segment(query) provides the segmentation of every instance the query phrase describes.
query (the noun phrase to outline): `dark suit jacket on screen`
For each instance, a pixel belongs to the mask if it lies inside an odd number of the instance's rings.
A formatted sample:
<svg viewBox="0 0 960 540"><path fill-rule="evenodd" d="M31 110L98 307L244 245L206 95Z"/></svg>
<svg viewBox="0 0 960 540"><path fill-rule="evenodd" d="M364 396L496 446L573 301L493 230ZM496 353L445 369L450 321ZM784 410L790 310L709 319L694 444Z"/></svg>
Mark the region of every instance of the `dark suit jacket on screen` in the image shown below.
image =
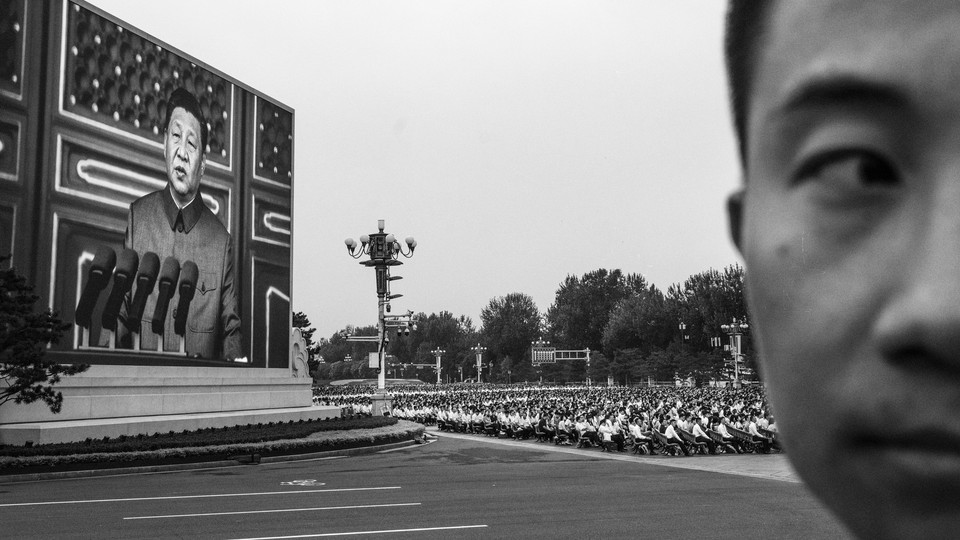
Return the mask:
<svg viewBox="0 0 960 540"><path fill-rule="evenodd" d="M196 291L189 309L185 338L186 355L214 359L242 357L240 341L240 319L238 315L231 236L221 222L203 202L199 195L181 211L177 206L168 187L146 195L131 203L128 220L126 246L135 250L142 257L145 252L155 252L162 263L169 256L176 257L181 265L187 261L194 261L199 269ZM157 349L157 335L150 329L159 292L155 289L147 301L140 324L142 349ZM173 321L179 298L178 291L171 300L164 326L166 350L175 350L178 339L175 334ZM126 308L121 315L125 322L117 327L136 330L136 321L126 322ZM129 345L129 335L121 330L120 342Z"/></svg>

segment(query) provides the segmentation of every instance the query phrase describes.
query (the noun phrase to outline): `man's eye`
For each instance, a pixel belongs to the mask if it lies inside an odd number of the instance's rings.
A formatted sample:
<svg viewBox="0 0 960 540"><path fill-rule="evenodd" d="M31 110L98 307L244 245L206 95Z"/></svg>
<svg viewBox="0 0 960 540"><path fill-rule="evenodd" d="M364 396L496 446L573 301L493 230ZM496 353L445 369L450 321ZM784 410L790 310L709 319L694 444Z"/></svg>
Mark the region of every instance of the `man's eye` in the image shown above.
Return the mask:
<svg viewBox="0 0 960 540"><path fill-rule="evenodd" d="M857 187L889 187L897 184L901 180L894 166L886 159L872 152L860 150L840 150L819 155L810 160L802 166L795 176L795 181L799 183L813 181L850 188Z"/></svg>

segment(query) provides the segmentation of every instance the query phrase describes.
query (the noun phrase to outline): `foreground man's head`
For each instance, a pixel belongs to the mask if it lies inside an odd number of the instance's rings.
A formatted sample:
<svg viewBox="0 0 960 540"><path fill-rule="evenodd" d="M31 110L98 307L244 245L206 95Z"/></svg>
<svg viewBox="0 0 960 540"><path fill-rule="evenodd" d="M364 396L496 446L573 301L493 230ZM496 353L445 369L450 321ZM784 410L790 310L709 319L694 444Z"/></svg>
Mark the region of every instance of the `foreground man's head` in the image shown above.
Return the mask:
<svg viewBox="0 0 960 540"><path fill-rule="evenodd" d="M937 538L960 536L960 3L953 1L875 1L761 2L732 0L728 31L728 64L745 177L744 191L730 199L731 228L747 267L746 286L765 384L791 459L804 480L855 533L864 538L890 537Z"/></svg>

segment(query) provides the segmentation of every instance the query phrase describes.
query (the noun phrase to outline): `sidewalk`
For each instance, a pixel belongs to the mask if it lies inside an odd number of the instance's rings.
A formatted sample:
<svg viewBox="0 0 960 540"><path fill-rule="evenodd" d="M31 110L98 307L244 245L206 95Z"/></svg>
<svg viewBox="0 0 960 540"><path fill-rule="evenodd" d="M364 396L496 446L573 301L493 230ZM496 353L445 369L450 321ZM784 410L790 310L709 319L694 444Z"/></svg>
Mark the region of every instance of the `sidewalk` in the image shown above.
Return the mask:
<svg viewBox="0 0 960 540"><path fill-rule="evenodd" d="M645 464L743 476L794 483L801 483L785 454L696 455L688 457L654 456L638 455L630 453L610 453L602 452L598 449L579 449L574 446L556 445L552 443L538 443L533 439L522 441L456 433L442 432L431 426L426 430L430 435L478 441L507 446L578 455L589 455L594 458L633 462Z"/></svg>

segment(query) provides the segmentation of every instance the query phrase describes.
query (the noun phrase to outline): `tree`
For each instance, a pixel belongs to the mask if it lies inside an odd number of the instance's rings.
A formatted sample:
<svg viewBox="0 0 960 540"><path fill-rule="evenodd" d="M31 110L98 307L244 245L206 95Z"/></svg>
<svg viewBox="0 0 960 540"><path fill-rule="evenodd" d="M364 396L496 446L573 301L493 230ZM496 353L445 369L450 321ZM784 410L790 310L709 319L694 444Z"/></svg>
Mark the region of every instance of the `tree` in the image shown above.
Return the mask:
<svg viewBox="0 0 960 540"><path fill-rule="evenodd" d="M683 334L690 337L682 342L691 354L701 354L707 363L713 362L718 365L705 365L701 362L695 371L700 374L722 372L724 358L710 343L711 338L720 338L722 343L727 343L728 339L721 326L732 322L734 318L741 322L748 322L748 314L743 290L744 284L744 269L738 265L727 266L722 272L713 269L690 276L682 285L671 286L668 291L668 301L676 315L677 321L682 321L686 326L686 330ZM749 333L745 333L741 339L742 351L750 367L755 358ZM676 339L680 340L680 332L676 332Z"/></svg>
<svg viewBox="0 0 960 540"><path fill-rule="evenodd" d="M618 302L611 311L607 324L604 329L602 340L603 350L616 357L619 350L626 349L639 349L645 353L666 347L670 342L675 332L664 296L655 286L651 286L639 293L633 294Z"/></svg>
<svg viewBox="0 0 960 540"><path fill-rule="evenodd" d="M568 275L557 291L554 303L548 310L546 318L549 339L560 348L589 348L594 351L603 349L603 333L613 309L622 299L644 293L647 289L646 280L639 274L624 275L619 269L613 270L600 269L584 274L582 278Z"/></svg>
<svg viewBox="0 0 960 540"><path fill-rule="evenodd" d="M687 328L685 335L690 335L687 343L697 350L710 350L709 338L723 336L720 326L729 323L734 317L741 321L746 321L748 316L743 291L744 270L740 265L726 267L723 272L712 269L690 276L682 286L676 285L669 287L667 295L676 313L677 322L684 322Z"/></svg>
<svg viewBox="0 0 960 540"><path fill-rule="evenodd" d="M530 343L539 338L541 331L541 319L539 311L531 297L522 293L513 293L492 299L481 312L481 334L483 343L488 349L484 356L487 361L509 357L516 359L529 359ZM527 380L533 377L531 361L516 361L513 378Z"/></svg>
<svg viewBox="0 0 960 540"><path fill-rule="evenodd" d="M442 357L442 374L450 375L455 371L459 377L457 360L472 354L469 349L477 343L478 336L471 319L462 315L458 317L447 311L429 314L419 313L414 316L417 328L408 336L396 341L388 350L404 363L435 363L435 357L431 351L439 347L445 351ZM427 382L436 382L436 371L426 369L418 372L419 377Z"/></svg>
<svg viewBox="0 0 960 540"><path fill-rule="evenodd" d="M311 324L305 313L296 311L293 315L293 328L301 328L301 333L306 343L306 348L308 355L308 367L310 372L316 371L319 365L320 349L320 344L313 341L312 337L316 330Z"/></svg>
<svg viewBox="0 0 960 540"><path fill-rule="evenodd" d="M39 299L13 267L0 270L0 382L0 406L12 400L16 403L28 404L37 401L43 401L54 414L62 410L63 394L52 387L61 381L61 376L71 376L87 370L90 365L82 364L64 365L44 360L46 345L57 343L61 336L70 326L59 319L56 314L48 310L38 313L34 313L34 305ZM0 269L4 266L9 257L0 257Z"/></svg>

